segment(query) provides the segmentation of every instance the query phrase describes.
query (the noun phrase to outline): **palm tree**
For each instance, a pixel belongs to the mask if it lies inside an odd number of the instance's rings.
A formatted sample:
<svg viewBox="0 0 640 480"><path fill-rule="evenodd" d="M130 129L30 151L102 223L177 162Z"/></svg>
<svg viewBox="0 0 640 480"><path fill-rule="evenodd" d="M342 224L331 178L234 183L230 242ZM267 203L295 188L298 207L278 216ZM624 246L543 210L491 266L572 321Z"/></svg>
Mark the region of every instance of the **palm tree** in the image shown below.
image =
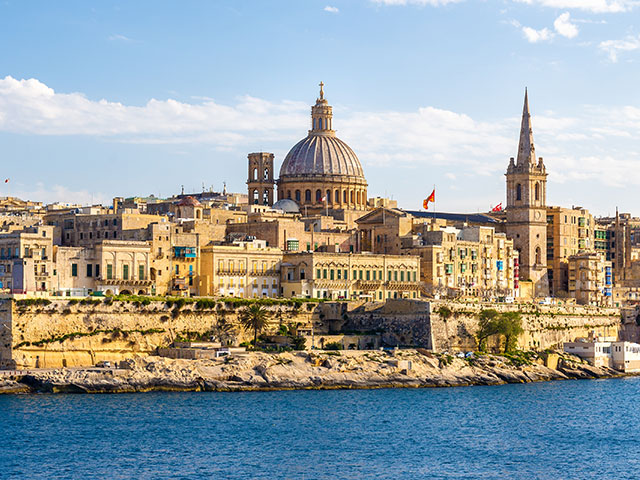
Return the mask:
<svg viewBox="0 0 640 480"><path fill-rule="evenodd" d="M239 318L240 322L245 329L254 331L254 347L257 343L258 332L263 330L267 326L270 314L270 312L258 304L252 304L241 311Z"/></svg>

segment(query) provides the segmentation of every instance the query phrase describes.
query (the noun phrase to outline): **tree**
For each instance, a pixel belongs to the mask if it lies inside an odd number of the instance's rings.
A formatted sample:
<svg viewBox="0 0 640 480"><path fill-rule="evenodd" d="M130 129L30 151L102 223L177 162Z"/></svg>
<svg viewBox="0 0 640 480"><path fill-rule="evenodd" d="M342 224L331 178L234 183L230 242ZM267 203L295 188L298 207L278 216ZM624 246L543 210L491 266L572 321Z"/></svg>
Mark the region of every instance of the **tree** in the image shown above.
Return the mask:
<svg viewBox="0 0 640 480"><path fill-rule="evenodd" d="M517 344L517 339L520 334L523 333L522 320L520 312L511 311L502 313L500 317L500 329L505 338L505 353L514 350Z"/></svg>
<svg viewBox="0 0 640 480"><path fill-rule="evenodd" d="M486 350L486 342L488 338L494 335L499 335L505 338L505 342L504 351L507 352L513 350L517 343L518 336L523 332L521 314L515 311L500 313L492 309L489 309L480 311L479 320L479 329L476 335L480 351Z"/></svg>
<svg viewBox="0 0 640 480"><path fill-rule="evenodd" d="M240 322L245 329L254 331L254 347L257 343L258 332L264 330L268 324L270 312L260 305L255 303L244 308L240 313L239 318Z"/></svg>

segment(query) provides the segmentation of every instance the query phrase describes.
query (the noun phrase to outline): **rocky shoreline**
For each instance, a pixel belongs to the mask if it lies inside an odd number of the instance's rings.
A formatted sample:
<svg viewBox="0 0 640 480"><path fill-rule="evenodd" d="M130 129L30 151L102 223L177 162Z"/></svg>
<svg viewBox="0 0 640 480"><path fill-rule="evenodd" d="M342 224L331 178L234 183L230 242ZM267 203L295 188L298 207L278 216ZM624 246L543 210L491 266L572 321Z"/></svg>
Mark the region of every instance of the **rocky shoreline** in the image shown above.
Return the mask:
<svg viewBox="0 0 640 480"><path fill-rule="evenodd" d="M121 362L117 368L67 368L51 370L35 370L10 377L0 377L0 393L118 393L160 391L255 391L300 389L405 388L491 385L572 379L591 379L621 376L621 373L607 368L596 368L575 357L559 354L552 363L555 368L545 366L542 358L534 354L524 354L517 356L482 355L465 358L433 353L422 349L391 352L373 351L251 353L213 360L178 360L154 356L142 357Z"/></svg>

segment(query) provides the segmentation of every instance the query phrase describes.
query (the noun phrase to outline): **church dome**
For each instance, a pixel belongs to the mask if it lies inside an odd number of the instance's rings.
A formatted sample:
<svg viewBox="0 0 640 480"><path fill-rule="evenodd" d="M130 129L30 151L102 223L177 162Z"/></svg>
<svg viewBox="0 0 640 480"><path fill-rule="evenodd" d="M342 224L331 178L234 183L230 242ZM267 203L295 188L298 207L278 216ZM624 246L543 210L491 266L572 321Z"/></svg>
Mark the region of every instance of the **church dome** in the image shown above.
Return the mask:
<svg viewBox="0 0 640 480"><path fill-rule="evenodd" d="M308 136L296 144L286 156L280 171L280 177L287 177L317 175L347 176L364 178L363 170L359 160L351 148L344 142L335 136L324 135L311 132Z"/></svg>
<svg viewBox="0 0 640 480"><path fill-rule="evenodd" d="M312 108L312 128L308 133L307 137L298 142L289 152L285 158L280 170L280 179L286 179L290 177L315 177L319 175L331 177L335 180L340 180L334 177L350 177L349 180L365 183L364 173L360 162L353 150L344 142L337 137L332 127L332 108L324 97L323 84L321 84L320 96Z"/></svg>
<svg viewBox="0 0 640 480"><path fill-rule="evenodd" d="M283 211L285 213L300 213L300 209L295 201L288 199L282 199L273 204L272 208Z"/></svg>
<svg viewBox="0 0 640 480"><path fill-rule="evenodd" d="M352 149L344 142L338 138L332 127L332 108L324 97L323 83L320 83L320 94L315 103L311 108L312 127L307 136L296 144L289 152L282 163L278 180L278 198L293 200L305 214L333 211L360 210L367 210L367 184L360 161Z"/></svg>

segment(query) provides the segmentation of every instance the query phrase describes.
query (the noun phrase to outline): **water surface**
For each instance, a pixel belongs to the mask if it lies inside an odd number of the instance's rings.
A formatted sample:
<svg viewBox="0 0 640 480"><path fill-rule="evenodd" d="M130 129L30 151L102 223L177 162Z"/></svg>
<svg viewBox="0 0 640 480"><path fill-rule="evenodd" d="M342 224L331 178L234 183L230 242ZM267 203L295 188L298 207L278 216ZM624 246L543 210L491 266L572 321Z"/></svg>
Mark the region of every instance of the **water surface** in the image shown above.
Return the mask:
<svg viewBox="0 0 640 480"><path fill-rule="evenodd" d="M99 395L0 395L0 479L64 479L87 478L122 479L363 479L640 479L639 377L592 381L567 381L520 385L434 389L407 389L218 393L162 393Z"/></svg>

